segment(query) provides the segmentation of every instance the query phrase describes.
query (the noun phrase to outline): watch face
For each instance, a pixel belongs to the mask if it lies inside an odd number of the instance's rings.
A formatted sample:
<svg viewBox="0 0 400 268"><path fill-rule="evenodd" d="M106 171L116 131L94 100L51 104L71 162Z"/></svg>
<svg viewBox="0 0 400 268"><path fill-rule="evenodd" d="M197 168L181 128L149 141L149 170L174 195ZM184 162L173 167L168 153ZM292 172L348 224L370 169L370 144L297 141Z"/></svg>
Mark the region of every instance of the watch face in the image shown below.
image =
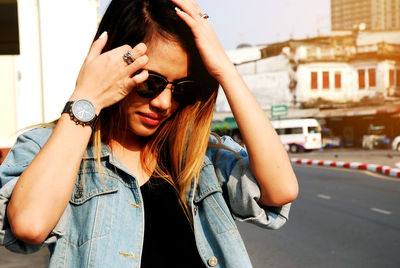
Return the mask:
<svg viewBox="0 0 400 268"><path fill-rule="evenodd" d="M90 121L94 119L95 115L95 109L92 103L86 100L78 100L73 103L72 108L72 112L75 117L80 121L81 121L85 123Z"/></svg>

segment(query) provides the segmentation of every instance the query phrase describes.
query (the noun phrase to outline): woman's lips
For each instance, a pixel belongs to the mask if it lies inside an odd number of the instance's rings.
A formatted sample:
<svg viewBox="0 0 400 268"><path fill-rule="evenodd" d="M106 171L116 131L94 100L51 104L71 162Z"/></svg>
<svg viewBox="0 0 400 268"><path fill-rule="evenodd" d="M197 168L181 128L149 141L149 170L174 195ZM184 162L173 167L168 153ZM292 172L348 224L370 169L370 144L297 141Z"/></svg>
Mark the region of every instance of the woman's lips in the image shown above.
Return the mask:
<svg viewBox="0 0 400 268"><path fill-rule="evenodd" d="M151 127L155 127L159 125L163 120L164 117L157 114L151 113L138 113L142 122L146 125Z"/></svg>

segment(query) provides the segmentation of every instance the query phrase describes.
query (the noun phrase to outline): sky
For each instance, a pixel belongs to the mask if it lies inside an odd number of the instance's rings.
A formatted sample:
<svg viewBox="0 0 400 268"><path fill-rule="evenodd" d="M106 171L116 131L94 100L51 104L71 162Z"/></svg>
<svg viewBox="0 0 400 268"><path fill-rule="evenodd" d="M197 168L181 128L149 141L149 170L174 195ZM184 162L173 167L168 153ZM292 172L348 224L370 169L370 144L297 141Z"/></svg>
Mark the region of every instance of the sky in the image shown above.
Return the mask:
<svg viewBox="0 0 400 268"><path fill-rule="evenodd" d="M206 13L210 16L209 21L212 25L225 49L234 49L240 44L258 45L267 44L284 41L291 39L299 39L321 35L328 35L330 32L330 0L197 0L197 2ZM104 11L110 0L100 0L100 13Z"/></svg>

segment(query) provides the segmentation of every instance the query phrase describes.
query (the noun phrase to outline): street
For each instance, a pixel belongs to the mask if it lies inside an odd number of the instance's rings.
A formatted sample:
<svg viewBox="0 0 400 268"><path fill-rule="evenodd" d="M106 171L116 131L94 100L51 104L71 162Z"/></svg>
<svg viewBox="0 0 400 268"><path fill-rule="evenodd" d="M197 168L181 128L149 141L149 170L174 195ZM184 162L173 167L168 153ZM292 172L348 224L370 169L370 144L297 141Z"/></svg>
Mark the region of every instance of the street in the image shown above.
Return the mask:
<svg viewBox="0 0 400 268"><path fill-rule="evenodd" d="M281 230L275 231L264 230L249 224L237 223L241 232L255 268L274 267L370 267L400 267L400 257L398 253L400 246L400 211L398 207L400 203L400 180L365 172L332 168L301 166L294 166L298 177L300 185L300 193L292 208L289 222ZM30 256L13 255L0 248L1 267L7 268L26 267L46 267L48 253L45 248L41 253Z"/></svg>
<svg viewBox="0 0 400 268"><path fill-rule="evenodd" d="M300 185L300 193L292 208L288 224L279 231L266 231L248 224L239 225L255 268L272 267L400 267L400 257L398 253L400 246L400 184L400 180L377 175L370 175L363 172L329 168L295 166L295 171L298 177Z"/></svg>

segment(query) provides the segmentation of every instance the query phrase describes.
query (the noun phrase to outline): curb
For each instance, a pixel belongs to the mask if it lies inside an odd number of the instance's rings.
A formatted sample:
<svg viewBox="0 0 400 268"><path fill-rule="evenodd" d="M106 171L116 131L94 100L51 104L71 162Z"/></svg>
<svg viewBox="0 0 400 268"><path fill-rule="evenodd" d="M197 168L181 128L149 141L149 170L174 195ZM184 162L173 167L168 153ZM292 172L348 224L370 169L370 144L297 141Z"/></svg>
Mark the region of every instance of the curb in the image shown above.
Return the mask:
<svg viewBox="0 0 400 268"><path fill-rule="evenodd" d="M316 160L297 158L291 158L291 162L295 164L313 165L320 166L331 167L348 168L353 169L366 170L386 175L393 177L400 178L400 168L395 168L388 166L384 165L370 164L355 162L333 161L329 160Z"/></svg>

